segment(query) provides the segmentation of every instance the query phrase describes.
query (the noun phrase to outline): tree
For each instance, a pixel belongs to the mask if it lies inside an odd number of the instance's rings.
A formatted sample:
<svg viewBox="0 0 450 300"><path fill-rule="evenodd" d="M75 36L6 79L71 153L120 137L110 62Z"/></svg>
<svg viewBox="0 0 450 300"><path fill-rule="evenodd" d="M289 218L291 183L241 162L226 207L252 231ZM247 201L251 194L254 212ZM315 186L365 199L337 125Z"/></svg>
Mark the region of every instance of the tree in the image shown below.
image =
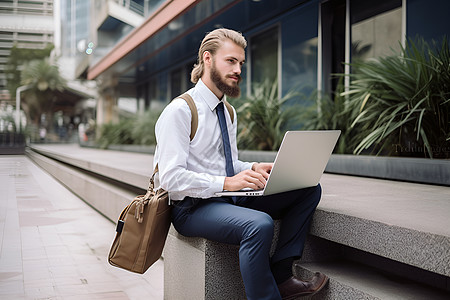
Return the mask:
<svg viewBox="0 0 450 300"><path fill-rule="evenodd" d="M67 83L65 79L60 75L58 66L51 63L49 59L43 59L39 60L33 60L25 65L21 75L21 85L28 85L30 88L24 92L26 99L22 106L29 119L35 124L39 124L40 118L43 113L48 113L52 111L53 97L55 91L63 91Z"/></svg>
<svg viewBox="0 0 450 300"><path fill-rule="evenodd" d="M42 49L36 49L18 48L15 44L11 49L10 55L8 59L7 63L5 67L5 72L7 79L7 87L9 91L12 98L15 98L16 93L16 89L21 85L21 73L25 64L32 60L39 59L43 59L50 56L51 51L53 50L54 46L53 44L48 44L46 48Z"/></svg>

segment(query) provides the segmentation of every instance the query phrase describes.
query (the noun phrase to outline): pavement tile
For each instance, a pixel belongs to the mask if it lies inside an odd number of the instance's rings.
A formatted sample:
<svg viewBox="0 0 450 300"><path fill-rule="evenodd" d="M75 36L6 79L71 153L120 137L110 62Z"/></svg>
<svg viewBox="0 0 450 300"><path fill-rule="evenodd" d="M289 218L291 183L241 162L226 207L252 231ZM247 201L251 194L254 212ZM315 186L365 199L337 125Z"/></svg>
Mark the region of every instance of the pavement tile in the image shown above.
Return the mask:
<svg viewBox="0 0 450 300"><path fill-rule="evenodd" d="M16 279L12 280L0 280L0 299L15 299L15 296L13 298L13 295L17 295L25 296L23 292L24 290L24 284L22 280L19 280Z"/></svg>
<svg viewBox="0 0 450 300"><path fill-rule="evenodd" d="M159 300L163 299L163 262L159 261L143 275L135 274L110 266L107 261L107 255L115 234L115 225L98 213L30 161L26 156L0 156L0 299L50 299L54 300L89 299L140 299Z"/></svg>

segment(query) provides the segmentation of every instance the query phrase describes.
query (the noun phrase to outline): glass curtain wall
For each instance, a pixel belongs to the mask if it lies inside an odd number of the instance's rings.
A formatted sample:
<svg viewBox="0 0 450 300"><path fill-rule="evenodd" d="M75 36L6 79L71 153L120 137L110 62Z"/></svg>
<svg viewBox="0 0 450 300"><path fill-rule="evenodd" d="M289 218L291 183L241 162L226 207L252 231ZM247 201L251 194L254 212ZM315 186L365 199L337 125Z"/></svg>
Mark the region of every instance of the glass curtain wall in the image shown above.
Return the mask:
<svg viewBox="0 0 450 300"><path fill-rule="evenodd" d="M401 0L387 0L383 1L366 1L362 3L361 1L351 1L351 57L352 61L359 59L366 60L373 58L390 55L395 51L400 50L402 38L402 5Z"/></svg>
<svg viewBox="0 0 450 300"><path fill-rule="evenodd" d="M321 88L324 92L332 94L336 91L337 83L337 78L332 74L344 73L344 63L349 63L358 59L366 60L392 54L394 50L399 50L404 39L402 27L402 0L369 0L365 1L347 0L333 0L321 3L322 51L322 56L323 66L322 70L323 85ZM346 26L347 19L349 27L347 31Z"/></svg>
<svg viewBox="0 0 450 300"><path fill-rule="evenodd" d="M250 53L251 79L250 81L252 86L256 86L277 81L278 77L278 42L279 36L278 31L279 31L278 27L274 27L255 36L250 39Z"/></svg>
<svg viewBox="0 0 450 300"><path fill-rule="evenodd" d="M318 3L309 3L296 13L283 18L281 30L281 36L282 42L281 44L282 58L281 84L283 95L294 89L300 91L304 94L308 95L317 89L317 71L318 49Z"/></svg>
<svg viewBox="0 0 450 300"><path fill-rule="evenodd" d="M289 3L284 1L256 2L244 1L240 2L208 23L190 33L161 52L157 51L137 69L137 84L145 86L146 93L140 93L141 97L145 97L145 108L153 107L153 102L166 102L191 87L190 78L190 73L196 60L197 49L205 33L219 27L231 28L242 32L247 39L246 60L242 72L241 97L245 97L250 91L252 86L266 82L277 82L282 95L293 89L300 89L306 93L313 92L317 87L318 31L318 23L319 1L310 1L305 4L290 0ZM151 53L156 50L173 36L184 33L186 27L194 26L207 11L211 11L213 1L203 1L192 10L176 19L141 48L144 53ZM167 87L165 93L163 87Z"/></svg>
<svg viewBox="0 0 450 300"><path fill-rule="evenodd" d="M89 40L89 31L90 21L89 17L90 3L88 0L80 0L76 1L72 0L61 0L62 33L62 54L68 56L76 56L79 61L85 54Z"/></svg>

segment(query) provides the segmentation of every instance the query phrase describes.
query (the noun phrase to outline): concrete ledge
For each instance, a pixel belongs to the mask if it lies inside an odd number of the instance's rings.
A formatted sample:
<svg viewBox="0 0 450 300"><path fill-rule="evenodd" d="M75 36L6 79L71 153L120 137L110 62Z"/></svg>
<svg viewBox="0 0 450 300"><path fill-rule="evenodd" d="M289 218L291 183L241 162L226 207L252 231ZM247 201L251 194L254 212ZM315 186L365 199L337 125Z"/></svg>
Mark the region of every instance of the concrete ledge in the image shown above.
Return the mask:
<svg viewBox="0 0 450 300"><path fill-rule="evenodd" d="M397 157L369 156L363 155L351 155L333 154L328 163L325 170L326 173L340 174L403 181L450 186L450 160ZM272 151L264 151L242 150L239 153L239 159L251 162L273 162L276 156L276 152ZM154 146L124 145L111 145L108 149L118 151L129 151L139 153L154 154ZM38 151L42 151L41 147L33 145Z"/></svg>
<svg viewBox="0 0 450 300"><path fill-rule="evenodd" d="M84 148L80 152L77 147L65 145L55 145L51 146L39 145L31 145L30 149L45 156L96 174L139 188L146 190L148 186L150 177L152 173L153 157L142 153L126 153L123 158L114 151ZM99 150L101 154L101 159L99 159ZM124 152L117 151L120 154L124 154Z"/></svg>
<svg viewBox="0 0 450 300"><path fill-rule="evenodd" d="M399 262L411 265L428 271L446 276L450 276L450 237L404 228L383 223L322 210L317 210L312 223L311 234L335 242L377 255Z"/></svg>
<svg viewBox="0 0 450 300"><path fill-rule="evenodd" d="M443 185L450 186L450 160L414 158L398 157L390 157L354 155L341 155L333 154L326 168L326 172L331 173L352 175L403 181L422 183Z"/></svg>
<svg viewBox="0 0 450 300"><path fill-rule="evenodd" d="M328 163L325 170L326 173L340 174L403 181L450 186L450 160L397 157L370 156L360 155L347 155L333 154ZM254 162L273 162L276 156L276 152L266 151L253 151L246 150L238 152L241 160Z"/></svg>
<svg viewBox="0 0 450 300"><path fill-rule="evenodd" d="M18 145L15 145L11 146L0 146L0 155L21 155L25 153L25 145L17 146Z"/></svg>
<svg viewBox="0 0 450 300"><path fill-rule="evenodd" d="M443 300L449 299L449 293L445 291L421 284L416 281L407 280L360 264L347 261L338 261L315 263L305 263L294 265L294 273L303 278L308 278L312 276L314 272L320 271L326 274L331 278L327 288L314 295L312 299L328 300L345 299L361 299L394 300L403 299L420 300L424 299Z"/></svg>
<svg viewBox="0 0 450 300"><path fill-rule="evenodd" d="M76 169L66 166L53 160L34 152L27 151L28 157L54 177L75 194L113 222L117 222L118 217L122 211L134 198L136 194L94 177L81 172Z"/></svg>
<svg viewBox="0 0 450 300"><path fill-rule="evenodd" d="M327 241L331 241L422 269L450 278L450 221L448 217L450 212L450 189L444 186L426 185L349 176L324 174L321 181L323 192L323 196L313 220L311 233ZM52 146L48 148L34 149L52 158L48 158L32 152L28 153L36 162L102 213L115 222L122 209L131 201L135 194L82 172L83 169L120 181L126 186L145 188L150 174L152 157L148 155L101 150L57 147ZM171 230L164 255L168 255L165 262L169 266L174 256L176 262L166 274L174 274L184 280L167 280L167 284L175 284L179 286L190 286L190 281L195 279L197 292L193 292L191 299L217 299L218 295L226 295L231 291L241 291L237 299L241 299L243 289L238 268L237 247L215 243L207 240L186 238ZM209 281L204 278L219 278L225 273L234 275L229 278L235 278L233 285L219 286L218 281ZM166 299L180 299L181 291L169 286L166 293L172 297ZM309 251L307 246L303 258L314 257L316 250ZM320 247L325 253L330 252L325 243ZM58 160L76 167L71 167L53 160ZM365 298L366 292L354 294ZM347 293L354 286L350 286L346 288ZM201 290L203 297L196 293ZM136 185L136 180L142 181ZM169 255L170 251L176 255ZM343 297L334 299L348 299Z"/></svg>
<svg viewBox="0 0 450 300"><path fill-rule="evenodd" d="M245 299L245 293L243 284L239 269L238 246L218 243L202 238L191 238L185 237L177 233L175 229L171 227L166 243L163 255L164 259L164 299L171 300L183 299L214 300Z"/></svg>
<svg viewBox="0 0 450 300"><path fill-rule="evenodd" d="M448 216L450 212L450 190L445 187L422 185L346 176L342 176L325 174L322 179L323 196L313 221L312 234L359 249L447 276L450 276L450 252L445 250L450 248L450 220ZM55 145L51 147L32 147L33 150L72 165L122 182L126 185L135 186L146 189L150 173L147 166L151 165L152 159L151 155L91 149ZM133 194L130 193L115 204L111 196L108 204L91 204L115 221L122 208L132 200ZM81 186L70 188L87 201L92 202L104 195L97 192L99 188L93 188L91 197L89 191ZM59 179L63 179L65 173L72 174L73 170L61 171L55 166L54 176ZM67 186L75 185L76 179L72 176L64 181ZM114 190L108 186L105 193ZM115 207L114 212L109 211L111 206ZM102 183L98 182L91 186L97 186ZM147 170L147 175L143 170Z"/></svg>
<svg viewBox="0 0 450 300"><path fill-rule="evenodd" d="M294 274L306 279L311 277L315 271L322 271L330 277L330 282L327 288L316 295L311 299L329 300L344 299L418 299L448 299L450 287L450 278L436 275L397 263L390 264L363 253L317 237L309 236L306 243L302 259L296 262L293 268ZM187 238L177 233L173 227L170 231L165 251L165 299L169 300L176 299L245 299L245 293L238 266L238 247L217 243L201 238ZM361 260L364 264L356 262Z"/></svg>
<svg viewBox="0 0 450 300"><path fill-rule="evenodd" d="M236 245L229 245L212 241L202 238L196 238L186 237L178 233L173 226L171 226L163 254L165 258L164 270L165 282L164 286L165 294L165 299L169 300L188 299L207 299L214 300L245 299L245 291L239 267L239 247ZM274 253L278 239L278 235L280 227L280 221L275 220L274 225L274 236L271 247L270 256Z"/></svg>

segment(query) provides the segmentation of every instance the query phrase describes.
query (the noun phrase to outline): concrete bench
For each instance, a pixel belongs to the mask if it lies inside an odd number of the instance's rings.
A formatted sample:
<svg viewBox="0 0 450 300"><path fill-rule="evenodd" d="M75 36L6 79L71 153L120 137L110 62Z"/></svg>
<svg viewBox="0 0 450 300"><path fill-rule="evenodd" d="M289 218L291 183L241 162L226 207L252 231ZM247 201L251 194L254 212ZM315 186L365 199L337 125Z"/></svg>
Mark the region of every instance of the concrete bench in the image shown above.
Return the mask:
<svg viewBox="0 0 450 300"><path fill-rule="evenodd" d="M450 221L448 217L450 193L449 187L424 185L345 176L325 175L322 180L323 196L312 222L311 231L307 241L302 259L294 264L294 273L304 278L311 276L314 271L321 271L330 276L330 285L314 297L320 299L448 299L450 295ZM220 244L202 238L187 238L179 234L172 228L170 232L164 254L165 272L165 299L245 299L238 263L238 247Z"/></svg>
<svg viewBox="0 0 450 300"><path fill-rule="evenodd" d="M322 178L323 197L314 217L302 260L295 264L294 271L297 275L308 276L315 271L321 271L330 276L330 285L314 298L327 299L450 299L450 221L450 189L446 186L419 184L350 176L325 174ZM74 192L114 222L122 209L136 193L136 189L146 189L152 156L85 149L71 149L64 146L49 146L38 149L40 153L27 152L31 158ZM165 299L245 299L238 261L238 247L216 243L204 239L183 237L171 228L164 253L165 277Z"/></svg>
<svg viewBox="0 0 450 300"><path fill-rule="evenodd" d="M203 238L188 238L181 235L172 227L171 228L166 243L163 255L164 259L164 299L212 299L218 300L239 299L245 299L245 294L242 280L239 269L238 256L238 246L224 244L213 242Z"/></svg>
<svg viewBox="0 0 450 300"><path fill-rule="evenodd" d="M212 299L216 300L245 299L245 293L242 279L239 268L239 247L235 245L231 245L215 242L202 238L194 238L186 237L178 233L173 226L171 226L163 254L164 259L164 283L165 299ZM274 226L274 236L270 253L273 254L277 243L280 222L275 219Z"/></svg>

